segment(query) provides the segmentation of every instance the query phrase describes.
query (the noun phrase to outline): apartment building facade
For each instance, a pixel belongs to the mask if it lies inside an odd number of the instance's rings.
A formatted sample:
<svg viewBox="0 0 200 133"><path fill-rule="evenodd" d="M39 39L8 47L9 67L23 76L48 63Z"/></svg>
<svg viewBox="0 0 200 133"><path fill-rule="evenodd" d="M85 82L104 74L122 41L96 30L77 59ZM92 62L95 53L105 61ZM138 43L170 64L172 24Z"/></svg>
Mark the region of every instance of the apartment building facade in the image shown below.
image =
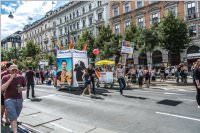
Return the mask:
<svg viewBox="0 0 200 133"><path fill-rule="evenodd" d="M181 53L181 62L188 62L189 66L195 60L200 57L200 18L199 14L200 10L200 1L151 1L138 0L134 1L110 1L110 24L115 34L119 34L119 33L123 35L128 27L132 22L138 26L144 28L148 28L154 23L160 22L163 17L170 11L176 16L186 21L188 25L189 32L192 37L192 41L189 47L185 49L183 53ZM159 65L162 63L168 63L168 58L170 54L165 50L157 46L151 54L151 56L149 52L145 53L140 53L137 51L134 52L134 64L141 65L146 65L150 64ZM173 60L177 60L175 55Z"/></svg>
<svg viewBox="0 0 200 133"><path fill-rule="evenodd" d="M94 35L98 35L99 29L100 26L109 23L109 10L108 1L105 0L101 1L74 1L70 2L63 6L55 10L52 10L46 13L45 17L39 20L34 22L30 25L25 26L22 32L22 38L21 36L23 46L25 46L26 41L30 39L35 40L33 41L40 45L40 48L44 51L50 51L54 49L56 40L58 40L63 47L67 46L67 44L69 44L70 37L71 39L72 37L73 43L77 43L78 39L83 31L88 30Z"/></svg>

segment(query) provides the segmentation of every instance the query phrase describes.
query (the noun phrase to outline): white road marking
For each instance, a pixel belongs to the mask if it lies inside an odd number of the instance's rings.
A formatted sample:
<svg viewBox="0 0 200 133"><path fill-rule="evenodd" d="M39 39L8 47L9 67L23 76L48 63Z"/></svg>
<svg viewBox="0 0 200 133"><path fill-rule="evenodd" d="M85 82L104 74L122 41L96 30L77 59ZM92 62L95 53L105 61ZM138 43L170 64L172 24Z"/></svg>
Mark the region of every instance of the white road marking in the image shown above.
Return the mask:
<svg viewBox="0 0 200 133"><path fill-rule="evenodd" d="M193 102L197 100L189 99L182 99L182 98L180 100L190 101Z"/></svg>
<svg viewBox="0 0 200 133"><path fill-rule="evenodd" d="M172 93L166 92L163 94L170 95L184 95L184 94Z"/></svg>
<svg viewBox="0 0 200 133"><path fill-rule="evenodd" d="M190 117L179 115L172 114L168 113L160 112L154 112L157 114L166 115L167 116L171 116L179 118L191 120L200 122L200 119Z"/></svg>
<svg viewBox="0 0 200 133"><path fill-rule="evenodd" d="M53 125L60 128L72 133L74 133L72 129L68 129L68 128L62 126L55 123L50 123Z"/></svg>

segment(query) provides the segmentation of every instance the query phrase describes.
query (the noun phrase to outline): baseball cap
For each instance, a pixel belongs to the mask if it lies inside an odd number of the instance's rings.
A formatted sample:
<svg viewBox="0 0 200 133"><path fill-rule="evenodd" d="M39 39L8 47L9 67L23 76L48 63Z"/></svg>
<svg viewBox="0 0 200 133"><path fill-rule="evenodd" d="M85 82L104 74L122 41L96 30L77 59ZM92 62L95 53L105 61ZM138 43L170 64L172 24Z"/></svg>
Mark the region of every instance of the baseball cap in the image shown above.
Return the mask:
<svg viewBox="0 0 200 133"><path fill-rule="evenodd" d="M18 70L18 69L17 65L14 64L10 66L9 69L10 70Z"/></svg>

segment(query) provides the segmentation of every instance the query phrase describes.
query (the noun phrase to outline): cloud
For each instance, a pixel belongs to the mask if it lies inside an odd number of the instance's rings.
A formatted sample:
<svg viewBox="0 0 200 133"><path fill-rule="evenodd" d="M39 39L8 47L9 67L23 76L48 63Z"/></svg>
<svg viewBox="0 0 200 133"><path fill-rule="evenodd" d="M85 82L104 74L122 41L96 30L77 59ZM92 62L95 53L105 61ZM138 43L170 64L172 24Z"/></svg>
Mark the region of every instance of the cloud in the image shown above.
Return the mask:
<svg viewBox="0 0 200 133"><path fill-rule="evenodd" d="M4 10L4 11L9 13L10 12L14 12L15 10L15 8L10 6L2 5L2 10Z"/></svg>
<svg viewBox="0 0 200 133"><path fill-rule="evenodd" d="M2 14L1 17L1 39L5 38L6 37L19 30L21 30L22 31L25 25L30 23L29 17L33 18L35 20L30 21L32 22L41 18L50 10L52 10L52 1L17 1L17 3L10 3L7 5L3 5L2 3L2 9L6 10L10 12L10 11L14 12L13 14L14 18L12 19L8 18L8 14ZM59 7L70 1L54 1L53 7L54 9ZM16 7L17 6L19 7Z"/></svg>

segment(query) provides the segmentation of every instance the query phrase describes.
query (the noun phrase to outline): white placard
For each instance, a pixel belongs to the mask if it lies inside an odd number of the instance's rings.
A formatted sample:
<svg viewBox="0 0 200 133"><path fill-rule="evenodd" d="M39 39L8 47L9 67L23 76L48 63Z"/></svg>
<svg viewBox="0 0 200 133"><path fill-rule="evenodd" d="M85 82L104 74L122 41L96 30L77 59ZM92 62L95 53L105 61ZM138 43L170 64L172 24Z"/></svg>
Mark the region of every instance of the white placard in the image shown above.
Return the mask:
<svg viewBox="0 0 200 133"><path fill-rule="evenodd" d="M99 72L101 76L99 79L100 82L109 83L113 83L113 72Z"/></svg>

